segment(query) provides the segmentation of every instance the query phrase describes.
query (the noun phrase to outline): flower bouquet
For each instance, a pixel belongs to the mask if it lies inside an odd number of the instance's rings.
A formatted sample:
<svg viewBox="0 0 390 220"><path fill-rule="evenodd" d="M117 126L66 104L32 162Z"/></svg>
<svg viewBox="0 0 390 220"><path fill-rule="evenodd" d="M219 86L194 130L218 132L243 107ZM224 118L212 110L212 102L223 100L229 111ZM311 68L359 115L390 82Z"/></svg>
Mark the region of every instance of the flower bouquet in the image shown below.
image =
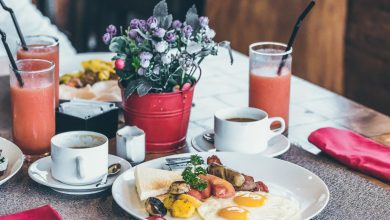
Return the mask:
<svg viewBox="0 0 390 220"><path fill-rule="evenodd" d="M219 46L227 48L233 63L233 59L229 42L225 41L218 43L214 42L215 31L209 27L209 19L203 16L199 17L195 6L191 7L187 12L185 21L173 20L172 15L168 13L167 3L163 0L154 7L153 15L146 20L138 19L132 19L127 28L120 27L119 31L114 25L108 25L102 40L109 45L109 50L117 55L113 57L116 73L120 77L119 84L122 90L122 99L126 123L130 125L136 125L146 131L147 151L166 151L175 150L185 139L194 87L201 75L200 64L208 55L217 55ZM157 113L162 117L171 117L171 121L164 119L159 127ZM161 134L161 129L171 134ZM155 120L146 119L153 116Z"/></svg>

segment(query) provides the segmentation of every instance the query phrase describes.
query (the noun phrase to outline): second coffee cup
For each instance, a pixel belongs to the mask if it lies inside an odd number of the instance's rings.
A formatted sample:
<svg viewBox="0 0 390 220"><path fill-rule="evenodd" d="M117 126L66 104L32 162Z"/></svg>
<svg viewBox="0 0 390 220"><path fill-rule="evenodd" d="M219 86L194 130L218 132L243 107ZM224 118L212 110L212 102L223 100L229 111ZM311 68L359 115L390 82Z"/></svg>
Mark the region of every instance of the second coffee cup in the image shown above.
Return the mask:
<svg viewBox="0 0 390 220"><path fill-rule="evenodd" d="M229 108L217 111L214 116L214 127L215 137L214 145L218 151L227 151L253 154L262 152L267 148L269 140L273 137L282 133L285 129L285 121L280 117L275 117L269 118L266 112L256 108L246 107L242 107L240 108ZM271 129L271 125L276 122L280 123L280 127L276 130Z"/></svg>

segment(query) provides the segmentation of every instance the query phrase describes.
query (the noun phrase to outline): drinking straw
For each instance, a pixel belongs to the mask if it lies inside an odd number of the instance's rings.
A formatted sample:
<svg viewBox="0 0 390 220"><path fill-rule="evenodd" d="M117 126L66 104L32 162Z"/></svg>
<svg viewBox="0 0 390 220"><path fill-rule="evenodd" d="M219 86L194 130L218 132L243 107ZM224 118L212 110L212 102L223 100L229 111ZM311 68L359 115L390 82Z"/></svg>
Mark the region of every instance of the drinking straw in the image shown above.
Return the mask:
<svg viewBox="0 0 390 220"><path fill-rule="evenodd" d="M28 48L27 46L24 38L18 23L15 15L12 9L7 6L6 5L3 0L0 0L0 3L3 9L9 12L12 18L14 24L17 31L17 33L20 39L23 50L28 50Z"/></svg>
<svg viewBox="0 0 390 220"><path fill-rule="evenodd" d="M308 14L315 4L316 0L312 0L299 17L295 25L292 33L289 39L285 52L289 51L291 48L300 27L302 25L303 21L307 14ZM280 75L281 70L285 64L288 54L284 54L286 55L283 55L281 62L278 68L277 74Z"/></svg>
<svg viewBox="0 0 390 220"><path fill-rule="evenodd" d="M18 82L21 88L22 87L24 86L24 83L18 69L15 61L13 57L7 42L6 39L6 35L0 28L0 32L2 40L4 47L5 48L9 59L12 66L14 72L15 72Z"/></svg>

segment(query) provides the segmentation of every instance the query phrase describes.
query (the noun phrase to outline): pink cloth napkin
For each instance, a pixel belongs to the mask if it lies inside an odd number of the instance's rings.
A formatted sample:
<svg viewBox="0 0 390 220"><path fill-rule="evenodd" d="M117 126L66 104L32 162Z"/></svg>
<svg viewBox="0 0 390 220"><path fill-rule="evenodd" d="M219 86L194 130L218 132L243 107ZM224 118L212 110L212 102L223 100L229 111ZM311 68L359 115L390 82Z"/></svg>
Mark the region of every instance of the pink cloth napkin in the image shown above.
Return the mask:
<svg viewBox="0 0 390 220"><path fill-rule="evenodd" d="M311 133L308 140L324 152L340 162L350 167L388 182L390 181L390 147L377 143L369 139L355 133L351 131L327 127L319 129Z"/></svg>
<svg viewBox="0 0 390 220"><path fill-rule="evenodd" d="M18 213L8 215L4 216L0 216L0 220L62 220L62 219L58 212L55 210L49 205L45 205L45 206L40 207Z"/></svg>

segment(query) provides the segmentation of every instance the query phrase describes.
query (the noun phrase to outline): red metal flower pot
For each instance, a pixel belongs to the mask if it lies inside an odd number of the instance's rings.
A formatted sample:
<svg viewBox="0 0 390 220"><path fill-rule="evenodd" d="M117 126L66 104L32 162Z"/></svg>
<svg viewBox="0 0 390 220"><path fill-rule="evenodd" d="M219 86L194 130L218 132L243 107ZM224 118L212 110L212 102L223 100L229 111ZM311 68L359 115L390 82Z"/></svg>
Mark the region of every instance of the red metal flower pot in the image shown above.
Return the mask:
<svg viewBox="0 0 390 220"><path fill-rule="evenodd" d="M135 93L126 99L124 96L122 88L122 102L124 113L125 121L127 125L135 125L145 131L146 137L146 151L149 153L154 153L171 152L179 149L185 146L186 140L186 136L192 104L192 100L195 86L192 86L189 90L169 93L151 93L141 97Z"/></svg>

